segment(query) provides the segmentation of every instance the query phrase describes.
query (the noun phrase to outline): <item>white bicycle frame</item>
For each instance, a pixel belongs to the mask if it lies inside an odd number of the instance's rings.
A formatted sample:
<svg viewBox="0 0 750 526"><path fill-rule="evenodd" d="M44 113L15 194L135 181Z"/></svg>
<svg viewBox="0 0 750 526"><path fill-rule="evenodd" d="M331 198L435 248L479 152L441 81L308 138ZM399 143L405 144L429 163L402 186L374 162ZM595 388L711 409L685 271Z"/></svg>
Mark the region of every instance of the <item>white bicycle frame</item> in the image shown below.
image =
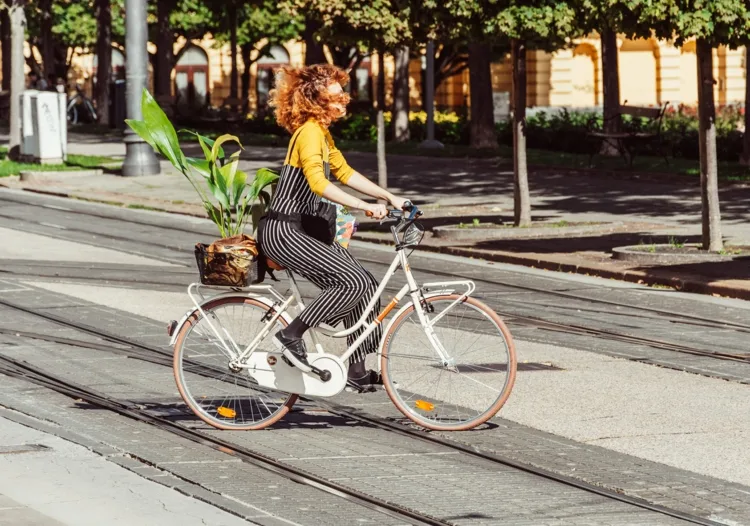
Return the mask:
<svg viewBox="0 0 750 526"><path fill-rule="evenodd" d="M358 322L348 329L340 331L332 328L317 327L310 332L317 353L324 352L317 333L321 333L329 337L338 338L346 337L358 330L367 323L367 319L390 280L396 273L399 267L404 269L407 282L387 305L339 358L346 364L348 359L365 339L375 330L406 295L410 296L412 302L404 305L394 319L412 304L431 344L445 366L453 366L452 359L435 335L433 327L454 307L475 291L475 283L469 280L446 281L425 283L420 287L413 276L405 250L401 249L397 253ZM292 272L287 271L292 293L288 298L284 298L270 285L258 285L246 287L221 296L247 295L266 304L275 312L263 329L244 349L240 348L226 329L219 329L202 309L205 299L199 290L201 284L193 284L188 287L188 292L196 308L208 324L211 330L231 359L230 365L239 368L248 368L247 362L249 357L269 333L277 320L284 315L295 300L298 313L305 309L297 282ZM422 298L453 293L456 286L465 286L467 290L434 318L429 319L421 305ZM190 311L176 327L180 327L194 311ZM276 301L263 297L262 293L269 293ZM436 286L439 290L429 290Z"/></svg>

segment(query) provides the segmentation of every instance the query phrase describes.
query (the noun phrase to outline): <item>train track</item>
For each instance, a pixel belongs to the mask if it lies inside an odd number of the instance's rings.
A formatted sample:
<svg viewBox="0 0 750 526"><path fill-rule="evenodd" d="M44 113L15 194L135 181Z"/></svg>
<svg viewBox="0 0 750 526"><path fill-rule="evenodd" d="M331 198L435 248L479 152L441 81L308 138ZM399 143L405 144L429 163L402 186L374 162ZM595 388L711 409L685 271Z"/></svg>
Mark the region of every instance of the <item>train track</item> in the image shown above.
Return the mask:
<svg viewBox="0 0 750 526"><path fill-rule="evenodd" d="M108 409L124 416L148 423L192 441L204 444L300 483L306 484L400 519L409 519L411 524L445 525L450 524L441 520L368 495L337 483L295 468L265 455L214 436L175 423L162 417L152 415L126 400L116 400L104 394L76 384L27 363L0 355L0 373L22 378L74 398ZM384 418L324 400L308 400L335 415L355 420L415 440L427 442L487 461L516 469L532 475L647 510L695 524L714 526L722 524L704 517L662 506L577 479L516 461L496 454L487 452ZM170 352L54 315L0 300L0 305L30 314L101 339L107 343L92 342L33 332L0 329L0 333L23 338L37 339L117 354L172 368L172 357ZM200 374L219 376L222 371L213 371L204 367Z"/></svg>
<svg viewBox="0 0 750 526"><path fill-rule="evenodd" d="M557 322L534 316L522 315L506 309L508 300L489 300L478 293L477 298L486 300L510 326L518 325L547 331L591 337L599 339L649 347L689 355L750 364L750 354L735 353L700 349L668 341L625 334L609 330L575 324ZM109 282L115 282L130 285L155 285L179 289L183 287L173 282L166 282L152 279L130 278L103 278ZM689 324L715 328L728 329L741 332L750 332L750 326L746 331L743 325L733 326L724 322L711 323L704 320L703 323L688 321ZM47 272L38 272L33 275L45 277L59 277L60 272L66 269L76 269L69 266L63 268L51 269ZM163 272L176 276L186 276L185 271L179 272L159 269L135 271L139 273ZM99 278L88 276L75 276L70 279L88 282L94 281L102 282ZM652 363L649 359L626 358L632 361ZM395 292L398 287L388 287L386 291ZM91 266L81 266L80 270L91 270ZM11 271L6 271L7 274L19 275ZM437 275L441 271L429 270ZM456 276L444 272L445 276ZM22 274L28 276L28 270ZM128 271L131 276L134 271ZM670 320L675 318L670 314Z"/></svg>
<svg viewBox="0 0 750 526"><path fill-rule="evenodd" d="M434 268L425 268L412 263L412 269L446 277L455 278L471 279L477 282L498 285L520 291L534 292L552 296L598 304L631 309L656 314L660 317L682 321L691 321L697 325L721 328L728 328L750 333L750 325L721 320L708 320L697 316L654 308L597 298L592 298L563 291L553 291L527 285L520 285L486 280L475 276L466 276L459 273L450 273L441 271ZM17 199L12 199L10 195L1 195L0 200L17 204L37 207L62 212L153 228L166 231L175 231L197 235L210 235L208 231L201 232L195 229L183 228L179 226L167 226L144 220L113 217L106 214L35 203ZM179 247L137 239L98 233L78 228L66 228L65 230L91 234L101 238L109 239L115 241L127 241L174 251L184 255L186 247ZM386 267L389 263L385 263L377 259L361 256L358 260ZM1 218L18 219L12 216L0 214ZM34 223L43 226L50 226L40 221Z"/></svg>

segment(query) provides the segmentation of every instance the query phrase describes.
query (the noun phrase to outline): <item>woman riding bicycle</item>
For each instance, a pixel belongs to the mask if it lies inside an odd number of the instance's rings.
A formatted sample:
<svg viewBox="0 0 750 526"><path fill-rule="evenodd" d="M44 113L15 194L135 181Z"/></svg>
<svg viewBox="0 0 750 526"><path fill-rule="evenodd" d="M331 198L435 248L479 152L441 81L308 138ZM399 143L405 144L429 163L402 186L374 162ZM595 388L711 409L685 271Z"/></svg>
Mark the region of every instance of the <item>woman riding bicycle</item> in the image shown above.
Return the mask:
<svg viewBox="0 0 750 526"><path fill-rule="evenodd" d="M342 88L349 80L347 73L334 66L325 64L297 68L283 67L276 76L276 89L270 93L269 104L274 107L277 122L292 134L286 158L269 212L259 229L259 239L263 252L274 262L304 277L323 290L321 294L306 306L302 313L276 335L286 359L297 367L307 366L307 350L302 337L307 330L322 323L334 326L341 322L348 328L356 323L376 290L377 281L348 251L325 235L312 237L313 229L320 230L320 223L328 220L321 211L327 206L326 201L370 212L374 218L381 219L388 214L383 204L370 204L345 192L329 180L330 172L340 182L365 195L390 202L394 207L400 209L405 201L373 183L350 167L334 144L327 127L334 121L345 116L349 97ZM372 332L350 359L348 374L350 382L362 387L377 382L377 375L365 367L365 355L377 352L382 333L379 329ZM373 322L380 308L376 304L367 321ZM347 337L351 346L363 329Z"/></svg>

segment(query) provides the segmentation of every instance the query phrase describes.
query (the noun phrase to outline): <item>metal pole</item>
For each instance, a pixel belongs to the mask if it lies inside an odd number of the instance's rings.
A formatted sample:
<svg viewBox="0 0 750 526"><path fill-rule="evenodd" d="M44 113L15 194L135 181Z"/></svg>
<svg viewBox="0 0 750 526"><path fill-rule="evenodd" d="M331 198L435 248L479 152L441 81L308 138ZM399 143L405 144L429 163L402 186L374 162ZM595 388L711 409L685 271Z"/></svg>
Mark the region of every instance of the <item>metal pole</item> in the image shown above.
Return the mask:
<svg viewBox="0 0 750 526"><path fill-rule="evenodd" d="M125 0L126 24L126 78L127 118L138 120L142 120L141 101L142 91L146 87L147 77L147 36L146 0ZM152 148L128 127L125 129L124 140L126 147L126 155L122 170L122 176L154 175L160 173L160 165Z"/></svg>
<svg viewBox="0 0 750 526"><path fill-rule="evenodd" d="M427 139L419 145L422 148L428 148L436 149L443 148L443 144L435 140L434 117L434 63L435 47L434 40L429 40L427 44L426 55L426 84L425 88L426 96L426 111L427 115L426 128Z"/></svg>
<svg viewBox="0 0 750 526"><path fill-rule="evenodd" d="M11 67L9 122L10 133L9 142L9 159L18 160L21 156L21 145L22 141L21 130L22 123L21 106L22 95L25 90L24 71L24 46L26 22L24 11L24 0L14 0L10 6L11 46Z"/></svg>

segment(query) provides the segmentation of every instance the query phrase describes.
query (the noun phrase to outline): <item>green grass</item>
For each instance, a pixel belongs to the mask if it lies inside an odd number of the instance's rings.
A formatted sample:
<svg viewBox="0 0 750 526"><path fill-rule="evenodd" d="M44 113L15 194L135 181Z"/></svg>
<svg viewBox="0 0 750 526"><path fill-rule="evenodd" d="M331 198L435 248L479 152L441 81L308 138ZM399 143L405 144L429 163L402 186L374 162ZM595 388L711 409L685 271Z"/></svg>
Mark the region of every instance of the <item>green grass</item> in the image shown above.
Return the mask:
<svg viewBox="0 0 750 526"><path fill-rule="evenodd" d="M68 160L62 164L47 164L43 165L34 163L23 163L12 161L7 159L7 148L0 148L0 177L5 177L20 174L21 171L73 171L77 170L98 168L102 166L118 162L120 160L109 157L101 156L73 155L75 154L68 155Z"/></svg>

